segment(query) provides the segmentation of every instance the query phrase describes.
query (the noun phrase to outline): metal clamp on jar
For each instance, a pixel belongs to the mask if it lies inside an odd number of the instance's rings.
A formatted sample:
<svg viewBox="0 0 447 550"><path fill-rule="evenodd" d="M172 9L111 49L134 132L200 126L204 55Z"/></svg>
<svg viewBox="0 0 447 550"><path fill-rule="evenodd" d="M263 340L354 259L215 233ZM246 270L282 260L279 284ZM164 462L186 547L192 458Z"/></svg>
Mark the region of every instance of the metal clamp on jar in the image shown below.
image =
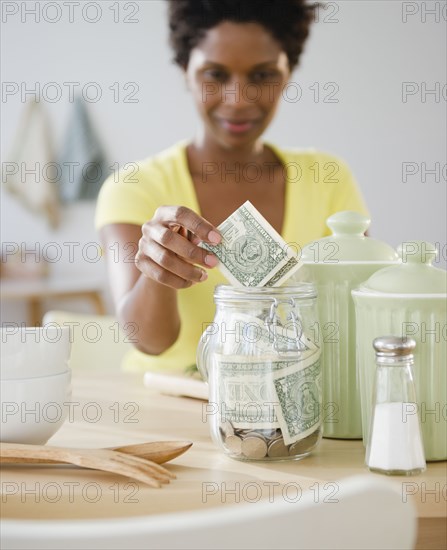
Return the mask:
<svg viewBox="0 0 447 550"><path fill-rule="evenodd" d="M316 291L312 284L307 283L289 287L267 288L237 288L229 286L217 286L215 292L216 314L214 320L202 335L197 352L197 365L202 375L209 383L210 395L207 415L213 440L231 457L242 460L281 460L302 458L313 450L321 438L322 404L320 342L311 337L319 334L312 330L317 322Z"/></svg>

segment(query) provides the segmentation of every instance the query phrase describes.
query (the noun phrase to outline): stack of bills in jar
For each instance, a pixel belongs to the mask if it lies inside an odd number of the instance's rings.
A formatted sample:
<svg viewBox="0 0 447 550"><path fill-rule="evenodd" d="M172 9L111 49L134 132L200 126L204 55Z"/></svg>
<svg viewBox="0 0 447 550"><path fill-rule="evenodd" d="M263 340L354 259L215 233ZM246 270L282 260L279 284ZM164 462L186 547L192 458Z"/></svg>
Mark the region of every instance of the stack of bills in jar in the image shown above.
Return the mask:
<svg viewBox="0 0 447 550"><path fill-rule="evenodd" d="M219 374L219 383L211 389L210 401L217 402L221 417L235 429L249 432L252 437L260 430L273 430L275 440L281 435L281 441L287 446L306 438L318 430L321 423L322 391L321 384L321 348L309 336L302 332L300 322L288 327L279 323L273 325L266 320L240 312L236 312L226 319L225 336L222 335L218 353L213 354L214 368ZM299 454L295 448L286 452ZM208 336L205 332L202 337L205 342ZM276 442L274 452L278 452Z"/></svg>

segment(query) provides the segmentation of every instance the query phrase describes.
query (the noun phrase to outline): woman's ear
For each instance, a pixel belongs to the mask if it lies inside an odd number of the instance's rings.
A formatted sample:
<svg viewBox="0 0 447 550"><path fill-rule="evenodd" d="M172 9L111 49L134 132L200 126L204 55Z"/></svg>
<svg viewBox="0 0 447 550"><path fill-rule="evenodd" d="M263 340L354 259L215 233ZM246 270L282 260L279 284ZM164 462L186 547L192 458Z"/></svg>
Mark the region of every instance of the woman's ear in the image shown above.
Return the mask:
<svg viewBox="0 0 447 550"><path fill-rule="evenodd" d="M190 79L187 68L188 68L187 65L185 65L181 67L182 73L183 71L183 76L185 84L186 89L189 91L191 90L190 82L189 78Z"/></svg>

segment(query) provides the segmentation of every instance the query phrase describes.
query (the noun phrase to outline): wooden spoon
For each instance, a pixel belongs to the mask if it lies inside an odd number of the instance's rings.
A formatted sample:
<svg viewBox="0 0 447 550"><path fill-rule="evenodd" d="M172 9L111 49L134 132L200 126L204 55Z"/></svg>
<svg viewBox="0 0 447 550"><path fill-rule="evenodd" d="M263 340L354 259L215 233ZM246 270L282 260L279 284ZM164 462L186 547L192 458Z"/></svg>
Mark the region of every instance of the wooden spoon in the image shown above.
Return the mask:
<svg viewBox="0 0 447 550"><path fill-rule="evenodd" d="M184 453L192 446L193 442L171 441L162 441L158 442L149 442L108 448L105 450L111 450L141 458L160 464L170 461ZM0 463L22 463L35 464L39 463L52 464L59 464L64 462L58 459L42 458L32 456L32 452L28 452L33 448L38 448L43 447L36 445L26 445L7 443L1 443L0 458ZM20 451L26 448L28 451L26 456L19 454L15 456L14 450ZM43 446L47 450L53 447L47 446ZM8 453L3 453L4 449Z"/></svg>

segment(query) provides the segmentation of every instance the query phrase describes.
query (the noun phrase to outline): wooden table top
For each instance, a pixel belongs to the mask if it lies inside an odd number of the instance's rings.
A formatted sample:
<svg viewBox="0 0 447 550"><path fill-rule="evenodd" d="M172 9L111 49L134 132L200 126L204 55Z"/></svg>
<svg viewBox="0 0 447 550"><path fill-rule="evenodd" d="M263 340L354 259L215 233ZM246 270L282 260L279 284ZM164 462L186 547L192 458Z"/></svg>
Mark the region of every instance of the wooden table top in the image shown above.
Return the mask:
<svg viewBox="0 0 447 550"><path fill-rule="evenodd" d="M236 461L225 456L211 441L208 424L203 420L205 401L160 395L143 386L141 375L93 371L74 373L71 411L65 423L48 444L78 447L103 447L158 440L188 440L194 442L191 449L170 463L169 467L178 478L161 489L153 489L131 480L110 474L64 466L4 466L1 473L3 518L27 519L100 518L137 516L196 509L250 501L257 498L284 498L284 486L288 485L287 498L298 498L300 491L312 490L318 500L336 498L338 479L358 474L385 477L368 471L364 464L365 452L361 441L324 439L312 455L298 461L264 463ZM420 518L442 520L447 514L447 462L429 463L426 472L417 476L385 478L399 487L404 501L414 500Z"/></svg>

